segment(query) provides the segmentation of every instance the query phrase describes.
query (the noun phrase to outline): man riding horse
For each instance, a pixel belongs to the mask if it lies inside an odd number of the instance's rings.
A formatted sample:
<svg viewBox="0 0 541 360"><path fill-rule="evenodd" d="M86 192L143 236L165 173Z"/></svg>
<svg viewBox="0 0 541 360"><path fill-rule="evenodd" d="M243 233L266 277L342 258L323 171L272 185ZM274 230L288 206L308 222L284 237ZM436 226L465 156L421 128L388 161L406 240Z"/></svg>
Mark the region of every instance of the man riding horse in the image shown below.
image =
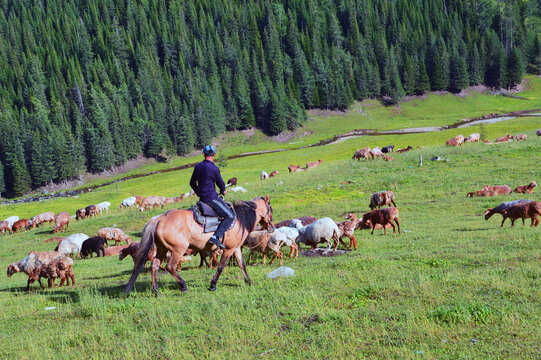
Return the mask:
<svg viewBox="0 0 541 360"><path fill-rule="evenodd" d="M216 153L215 148L211 145L206 145L203 150L204 160L195 166L190 182L191 187L202 202L208 205L223 219L214 233L210 238L209 243L214 244L223 249L225 247L222 242L225 232L230 227L234 220L234 215L222 197L218 196L215 186L217 185L220 191L220 195L224 196L226 192L225 183L221 176L219 168L215 165L214 160Z"/></svg>

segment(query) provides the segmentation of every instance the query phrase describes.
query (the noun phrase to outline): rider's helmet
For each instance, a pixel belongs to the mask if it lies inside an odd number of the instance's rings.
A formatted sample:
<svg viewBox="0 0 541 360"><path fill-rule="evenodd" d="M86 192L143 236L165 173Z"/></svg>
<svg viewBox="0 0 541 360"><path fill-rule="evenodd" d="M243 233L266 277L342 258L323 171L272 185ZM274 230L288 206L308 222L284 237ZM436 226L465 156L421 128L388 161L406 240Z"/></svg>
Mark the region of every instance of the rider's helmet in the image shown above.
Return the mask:
<svg viewBox="0 0 541 360"><path fill-rule="evenodd" d="M206 145L203 149L203 154L206 156L212 156L216 154L216 152L215 148L211 145Z"/></svg>

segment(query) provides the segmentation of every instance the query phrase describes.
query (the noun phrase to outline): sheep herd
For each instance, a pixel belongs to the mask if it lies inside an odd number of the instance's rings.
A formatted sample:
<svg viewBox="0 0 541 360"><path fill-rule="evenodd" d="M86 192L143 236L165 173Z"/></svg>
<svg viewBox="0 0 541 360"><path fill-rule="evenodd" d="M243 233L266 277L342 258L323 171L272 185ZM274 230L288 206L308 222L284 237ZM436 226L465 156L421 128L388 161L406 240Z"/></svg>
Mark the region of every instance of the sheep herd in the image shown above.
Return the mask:
<svg viewBox="0 0 541 360"><path fill-rule="evenodd" d="M353 213L348 213L343 222L336 222L328 217L318 218L305 216L280 222L272 233L258 228L250 233L242 246L249 249L247 265L255 252L261 253L265 264L267 256L272 253L271 265L277 257L281 266L284 258L281 248L290 247L289 259L298 257L299 245L304 244L314 251L320 244L327 243L327 253L332 249L336 251L339 243L348 248L357 250L357 241L354 235L354 230L371 229L372 234L377 230L383 230L385 235L390 228L401 233L399 215L393 191L381 191L373 194L370 198L369 206L371 210L359 217ZM65 283L75 285L75 278L73 270L73 258L78 257L109 256L118 255L120 260L128 256L136 257L139 246L139 242L132 242L130 237L118 228L101 228L95 236L90 236L80 233L53 239L58 242L54 250L38 253L33 251L20 261L9 265L7 273L8 277L18 272L23 272L28 275L27 291L32 282L47 278L49 287L54 287L55 279L60 278L60 287ZM0 232L9 233L38 227L46 223L54 223L53 233L69 230L70 217L81 220L109 212L110 203L108 201L78 209L73 217L67 212L62 212L56 215L52 212L41 213L28 219L21 219L17 216L11 216L0 222ZM531 218L531 226L538 226L541 213L541 202L522 199L505 202L494 208L487 209L485 213L485 221L497 212L503 216L501 227L509 217L513 227L515 220ZM177 203L193 195L193 191L177 197L150 196L146 197L134 196L124 199L119 206L120 210L139 207L140 211L149 210L159 206L163 209L166 204ZM390 145L383 148L364 148L356 151L352 158L371 160L381 157L388 161L393 158L384 154L393 152L394 146ZM480 190L468 193L466 197L507 195L513 192L510 186L504 185L490 186L486 185ZM200 268L205 263L212 268L216 266L221 250L199 252L201 259ZM479 134L471 134L467 139L460 135L447 141L447 145L458 146L465 142L475 142L480 140ZM323 160L307 163L304 169L296 165L289 165L287 170L291 173L318 167ZM533 180L527 185L515 187L514 192L531 194L537 184ZM522 134L513 137L508 135L494 141L526 140L526 135ZM184 255L183 262L198 254L189 249ZM261 174L261 180L278 175L276 170L269 175L264 170ZM228 179L227 187L231 187L237 185L237 178ZM150 261L154 258L155 248L148 256ZM413 148L409 146L396 152L405 152ZM349 245L342 240L346 237L350 238ZM114 246L108 246L108 241L114 241Z"/></svg>

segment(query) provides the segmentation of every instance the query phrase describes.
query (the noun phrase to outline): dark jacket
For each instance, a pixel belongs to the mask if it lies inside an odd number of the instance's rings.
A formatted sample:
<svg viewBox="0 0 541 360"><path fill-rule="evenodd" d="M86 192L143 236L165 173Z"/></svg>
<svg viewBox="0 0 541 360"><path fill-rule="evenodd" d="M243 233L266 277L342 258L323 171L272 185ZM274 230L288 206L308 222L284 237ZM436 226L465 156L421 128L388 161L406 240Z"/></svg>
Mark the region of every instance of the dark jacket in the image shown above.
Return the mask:
<svg viewBox="0 0 541 360"><path fill-rule="evenodd" d="M202 202L208 203L218 198L215 188L215 184L220 188L220 194L224 194L226 189L224 181L221 176L219 168L212 162L208 160L205 160L195 166L190 182L191 187Z"/></svg>

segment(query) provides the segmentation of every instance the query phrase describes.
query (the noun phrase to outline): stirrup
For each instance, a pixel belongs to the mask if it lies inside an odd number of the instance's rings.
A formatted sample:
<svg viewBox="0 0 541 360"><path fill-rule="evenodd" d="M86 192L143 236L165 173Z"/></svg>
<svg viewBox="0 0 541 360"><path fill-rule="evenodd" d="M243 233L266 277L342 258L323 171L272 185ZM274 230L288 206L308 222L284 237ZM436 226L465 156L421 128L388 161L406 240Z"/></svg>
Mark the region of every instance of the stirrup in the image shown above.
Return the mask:
<svg viewBox="0 0 541 360"><path fill-rule="evenodd" d="M209 243L213 244L219 247L219 248L224 249L226 248L224 244L220 241L220 239L214 236L212 236L209 241Z"/></svg>

